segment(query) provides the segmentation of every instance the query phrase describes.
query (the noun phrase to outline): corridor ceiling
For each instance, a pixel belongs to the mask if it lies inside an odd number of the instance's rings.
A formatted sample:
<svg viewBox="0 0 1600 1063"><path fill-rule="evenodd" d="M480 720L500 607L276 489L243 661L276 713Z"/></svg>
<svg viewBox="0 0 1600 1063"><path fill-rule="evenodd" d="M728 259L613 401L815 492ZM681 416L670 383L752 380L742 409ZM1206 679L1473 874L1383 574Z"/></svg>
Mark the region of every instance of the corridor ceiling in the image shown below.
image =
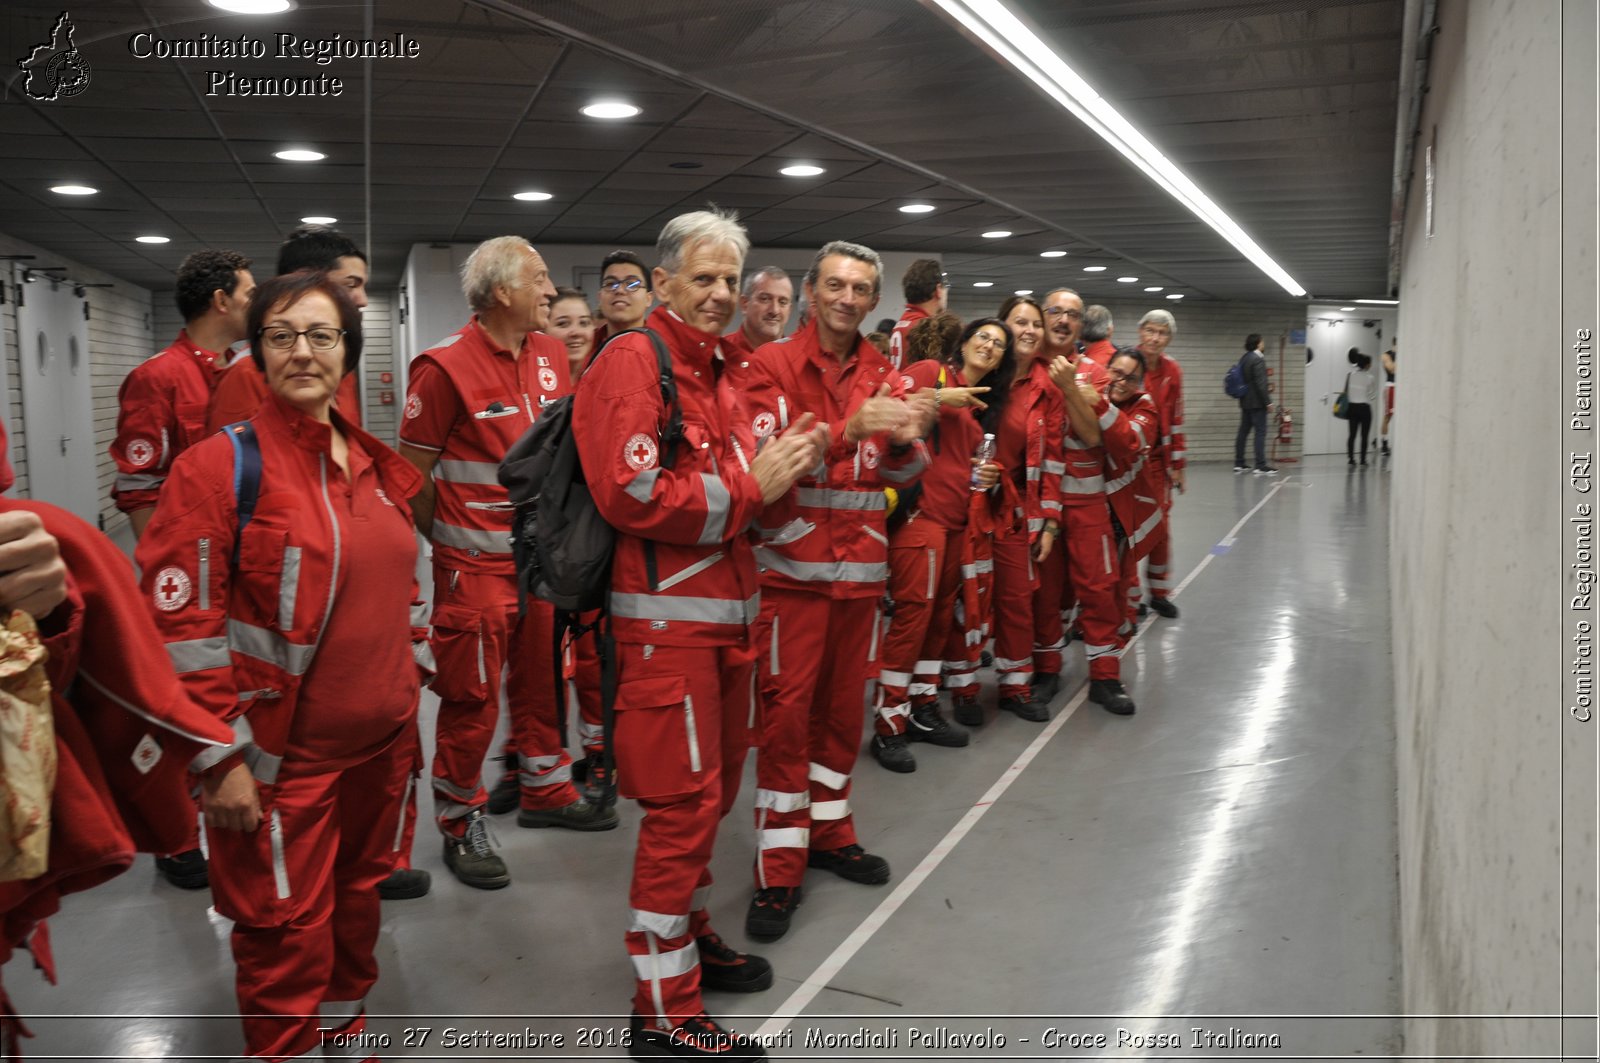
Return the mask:
<svg viewBox="0 0 1600 1063"><path fill-rule="evenodd" d="M1283 289L933 5L899 0L308 0L279 16L228 15L199 0L81 0L68 11L91 79L75 97L33 100L12 61L0 101L0 231L160 291L185 254L201 246L233 247L270 264L277 241L305 215L337 216L337 227L371 246L375 284L394 284L410 245L520 233L534 242L650 247L664 219L709 202L738 210L756 245L807 248L844 237L884 250L942 253L953 287L991 280L998 291L1068 284L1112 296L1120 274L1198 299L1284 298ZM1398 1L1009 0L1013 9L1185 171L1314 297L1384 296L1404 4ZM409 37L418 43L416 59L276 59L270 55L279 31L307 40ZM249 36L267 42L267 59L136 57L131 39L146 30L170 42ZM246 78L339 76L342 96L207 96L210 70ZM49 39L62 0L8 0L0 22L10 59ZM620 122L585 118L578 109L598 97L625 97L643 112ZM273 152L301 145L327 153L318 164L281 162ZM97 186L98 196L67 198L48 189L66 182ZM802 161L826 168L817 177L781 177L779 168ZM552 194L547 202L516 202L511 194L533 188ZM937 208L915 217L897 209L916 200ZM134 243L148 232L172 237L165 246Z"/></svg>

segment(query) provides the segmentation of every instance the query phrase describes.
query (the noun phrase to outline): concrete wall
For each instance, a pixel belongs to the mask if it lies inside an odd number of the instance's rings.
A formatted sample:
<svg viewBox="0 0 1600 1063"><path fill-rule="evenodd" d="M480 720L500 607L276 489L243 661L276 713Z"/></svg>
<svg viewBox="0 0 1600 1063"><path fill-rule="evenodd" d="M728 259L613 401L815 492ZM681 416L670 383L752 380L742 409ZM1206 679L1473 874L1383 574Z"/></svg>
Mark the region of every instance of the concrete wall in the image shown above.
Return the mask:
<svg viewBox="0 0 1600 1063"><path fill-rule="evenodd" d="M1593 1009L1593 908L1561 879L1561 742L1568 727L1560 682L1562 573L1556 559L1564 478L1559 396L1566 353L1552 264L1562 261L1561 5L1510 0L1447 0L1441 3L1403 249L1400 327L1405 346L1397 393L1391 522L1404 1011L1409 1015L1547 1013L1560 1011L1563 943L1590 979L1585 1012ZM1408 1058L1521 1058L1558 1051L1557 1024L1533 1019L1456 1021L1416 1018L1406 1024ZM1423 150L1434 147L1433 235L1427 234ZM1594 881L1593 831L1584 853L1568 854ZM1567 810L1594 821L1592 772L1584 802ZM1588 195L1593 199L1591 127Z"/></svg>

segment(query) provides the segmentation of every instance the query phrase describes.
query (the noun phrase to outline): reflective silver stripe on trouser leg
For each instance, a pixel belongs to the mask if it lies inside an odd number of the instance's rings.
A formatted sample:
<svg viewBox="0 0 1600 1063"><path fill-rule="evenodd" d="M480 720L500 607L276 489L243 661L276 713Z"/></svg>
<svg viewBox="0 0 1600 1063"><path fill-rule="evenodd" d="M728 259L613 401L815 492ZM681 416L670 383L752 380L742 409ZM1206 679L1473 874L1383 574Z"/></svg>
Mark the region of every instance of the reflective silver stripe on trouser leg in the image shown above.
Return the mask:
<svg viewBox="0 0 1600 1063"><path fill-rule="evenodd" d="M571 778L571 764L562 764L563 755L558 753L531 758L524 753L519 753L519 784L532 789L546 788L568 782Z"/></svg>

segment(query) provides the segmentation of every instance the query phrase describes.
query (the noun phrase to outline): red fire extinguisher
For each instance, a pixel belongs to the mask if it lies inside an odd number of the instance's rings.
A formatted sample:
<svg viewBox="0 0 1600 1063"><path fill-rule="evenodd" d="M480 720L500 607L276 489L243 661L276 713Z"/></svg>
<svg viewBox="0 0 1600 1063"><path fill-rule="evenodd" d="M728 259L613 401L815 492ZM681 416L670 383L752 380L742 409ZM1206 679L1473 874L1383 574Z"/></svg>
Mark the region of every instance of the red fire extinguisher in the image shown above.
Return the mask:
<svg viewBox="0 0 1600 1063"><path fill-rule="evenodd" d="M1292 412L1286 407L1278 406L1278 429L1273 446L1273 456L1272 460L1276 463L1293 463L1298 461L1297 457L1288 454L1293 445L1293 425Z"/></svg>

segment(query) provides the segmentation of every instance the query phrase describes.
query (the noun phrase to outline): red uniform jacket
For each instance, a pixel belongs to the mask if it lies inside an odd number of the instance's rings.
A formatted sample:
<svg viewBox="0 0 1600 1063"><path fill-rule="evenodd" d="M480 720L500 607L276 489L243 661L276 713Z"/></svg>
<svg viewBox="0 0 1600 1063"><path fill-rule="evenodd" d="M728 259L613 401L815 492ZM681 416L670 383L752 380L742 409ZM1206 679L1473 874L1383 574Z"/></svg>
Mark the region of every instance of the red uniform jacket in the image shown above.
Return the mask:
<svg viewBox="0 0 1600 1063"><path fill-rule="evenodd" d="M249 420L260 410L269 393L264 376L250 355L245 355L221 374L212 398L207 419L208 432L216 432L228 424ZM350 372L341 379L335 398L336 406L347 421L358 426L362 424L360 397L356 372Z"/></svg>
<svg viewBox="0 0 1600 1063"><path fill-rule="evenodd" d="M1185 438L1181 366L1169 355L1164 355L1159 364L1149 362L1144 380L1145 389L1155 402L1161 416L1165 436L1157 452L1158 461L1163 469L1183 469L1186 465L1186 442Z"/></svg>
<svg viewBox="0 0 1600 1063"><path fill-rule="evenodd" d="M808 591L840 599L880 596L887 576L886 499L882 488L903 486L915 480L927 465L929 453L920 441L908 447L892 447L885 433L853 444L845 442L845 426L861 404L888 383L892 398L905 395L905 384L879 351L858 334L853 355L844 363L821 349L814 320L791 336L762 346L753 354L745 397L755 435L761 439L781 432L796 418L808 412L828 426L829 448L817 473L800 479L790 495L761 519L763 585Z"/></svg>
<svg viewBox="0 0 1600 1063"><path fill-rule="evenodd" d="M202 754L193 765L202 772L239 753L260 781L273 783L290 735L300 683L310 668L332 609L361 609L361 601L340 601L343 544L334 519L328 484L340 474L331 457L331 430L271 396L253 419L262 458L260 492L254 518L240 535L233 481L235 464L231 440L220 432L206 439L179 461L135 555L171 660L193 700L234 727L232 745ZM408 500L420 486L420 476L410 463L335 412L335 423L372 458L372 496L352 505L394 505L409 520ZM413 650L419 665L427 669L427 613L414 588L411 615ZM237 542L237 565L231 560Z"/></svg>
<svg viewBox="0 0 1600 1063"><path fill-rule="evenodd" d="M658 384L657 358L647 336L625 336L606 348L578 384L573 411L573 429L589 489L600 514L617 529L609 602L615 636L621 641L680 646L749 645L749 626L759 613L759 593L749 528L764 506L759 486L748 470L756 445L740 400L717 363L718 335L693 329L667 307L657 306L646 320L670 351L684 430L670 469L662 466L659 436L668 419ZM657 582L650 586L648 543L653 545Z"/></svg>
<svg viewBox="0 0 1600 1063"><path fill-rule="evenodd" d="M906 308L904 314L891 331L889 339L889 360L894 368L901 368L904 364L907 332L919 321L932 316L919 306L911 305Z"/></svg>
<svg viewBox="0 0 1600 1063"><path fill-rule="evenodd" d="M1167 488L1165 475L1151 457L1162 436L1159 412L1149 394L1141 393L1120 407L1121 416L1103 430L1106 488L1111 507L1126 536L1127 547L1138 560L1148 553L1148 537L1159 523Z"/></svg>
<svg viewBox="0 0 1600 1063"><path fill-rule="evenodd" d="M972 473L971 461L985 433L970 409L940 407L936 434L929 437L930 462L919 479L923 491L917 509L920 519L929 520L949 530L960 530L966 526L970 502ZM925 388L967 386L960 370L944 366L932 359L925 359L902 370L902 382L909 393ZM944 382L939 384L942 371Z"/></svg>
<svg viewBox="0 0 1600 1063"><path fill-rule="evenodd" d="M475 319L445 341L421 354L412 362L407 401L399 434L400 442L439 454L432 472L436 491L436 506L431 533L436 564L449 569L511 575L516 571L509 541L512 507L496 473L508 448L529 429L545 406L572 391L566 348L543 333L528 333L519 352L502 350Z"/></svg>
<svg viewBox="0 0 1600 1063"><path fill-rule="evenodd" d="M735 388L742 392L746 384L752 354L754 349L745 334L742 327L721 336L721 351L724 363L726 377Z"/></svg>
<svg viewBox="0 0 1600 1063"><path fill-rule="evenodd" d="M1109 368L1109 364L1117 349L1110 339L1103 339L1088 343L1084 348L1083 355L1103 368Z"/></svg>
<svg viewBox="0 0 1600 1063"><path fill-rule="evenodd" d="M1065 418L1064 461L1061 482L1062 501L1064 505L1104 505L1106 489L1104 476L1105 454L1102 445L1087 445L1081 440L1072 426L1070 418ZM1099 395L1094 410L1103 433L1118 418L1119 412L1104 396L1108 375L1104 366L1080 356L1077 365L1076 379L1078 383L1091 385Z"/></svg>
<svg viewBox="0 0 1600 1063"><path fill-rule="evenodd" d="M1022 404L1026 410L1027 433L1021 509L1031 541L1037 537L1047 519L1059 520L1061 516L1061 478L1064 467L1062 458L1065 429L1065 410L1061 394L1049 376L1047 361L1037 357L1012 383L1007 404ZM1015 481L1017 469L1009 472Z"/></svg>
<svg viewBox="0 0 1600 1063"><path fill-rule="evenodd" d="M221 368L218 354L196 346L184 330L171 345L132 370L119 388L117 434L109 450L118 470L112 493L117 508L124 513L154 506L175 457L207 435L207 413Z"/></svg>

